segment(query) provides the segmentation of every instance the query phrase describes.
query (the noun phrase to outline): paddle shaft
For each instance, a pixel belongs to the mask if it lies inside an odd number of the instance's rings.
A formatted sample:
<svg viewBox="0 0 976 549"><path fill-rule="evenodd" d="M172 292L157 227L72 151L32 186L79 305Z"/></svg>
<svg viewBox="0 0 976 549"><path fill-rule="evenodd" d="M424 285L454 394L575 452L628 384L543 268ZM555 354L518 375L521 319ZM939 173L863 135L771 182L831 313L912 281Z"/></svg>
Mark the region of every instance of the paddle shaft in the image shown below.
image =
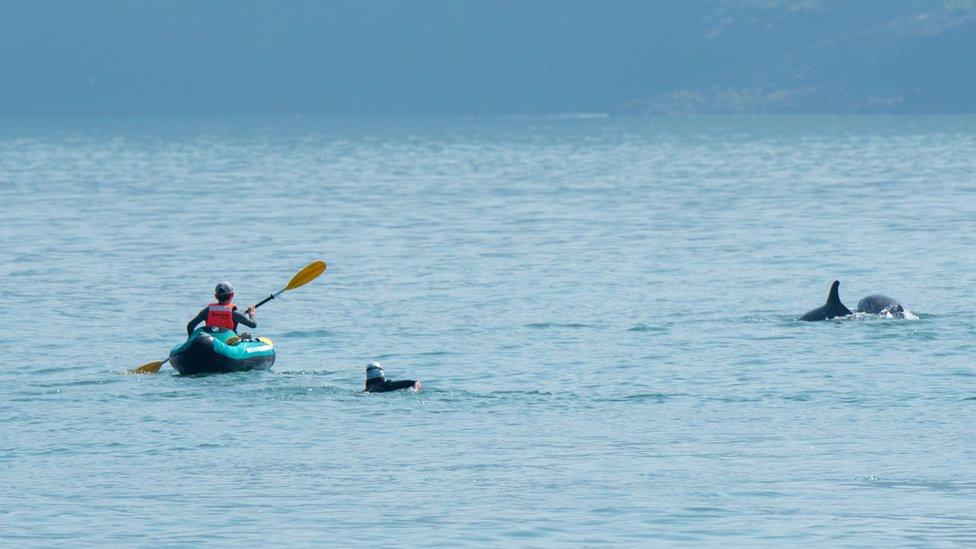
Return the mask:
<svg viewBox="0 0 976 549"><path fill-rule="evenodd" d="M271 300L275 299L277 295L280 295L281 291L276 294L272 294L255 305L254 307L257 308Z"/></svg>

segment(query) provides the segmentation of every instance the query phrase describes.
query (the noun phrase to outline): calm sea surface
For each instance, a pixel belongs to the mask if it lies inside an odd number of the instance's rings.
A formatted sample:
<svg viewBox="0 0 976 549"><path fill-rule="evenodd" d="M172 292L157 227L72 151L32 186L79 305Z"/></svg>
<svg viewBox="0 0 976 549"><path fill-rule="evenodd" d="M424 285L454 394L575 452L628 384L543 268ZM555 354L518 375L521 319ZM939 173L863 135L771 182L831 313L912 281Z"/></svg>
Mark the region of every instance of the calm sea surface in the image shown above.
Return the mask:
<svg viewBox="0 0 976 549"><path fill-rule="evenodd" d="M157 120L0 121L0 545L319 545L784 544L976 544L976 118L768 118L673 119ZM233 280L242 306L281 288L300 267L320 257L330 264L325 276L260 308L256 333L275 339L280 353L274 371L203 377L121 375L117 372L166 357L220 279ZM916 321L863 317L807 324L795 318L823 303L834 278L848 307L877 292L896 298L919 316ZM378 359L392 378L420 378L423 392L361 395L365 364Z"/></svg>

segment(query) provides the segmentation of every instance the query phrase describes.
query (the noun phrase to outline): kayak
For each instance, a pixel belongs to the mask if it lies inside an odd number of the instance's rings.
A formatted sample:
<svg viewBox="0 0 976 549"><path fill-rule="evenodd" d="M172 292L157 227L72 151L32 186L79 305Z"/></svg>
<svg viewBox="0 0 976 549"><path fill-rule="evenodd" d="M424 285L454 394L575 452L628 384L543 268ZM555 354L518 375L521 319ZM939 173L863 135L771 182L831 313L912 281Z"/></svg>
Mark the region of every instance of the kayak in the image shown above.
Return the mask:
<svg viewBox="0 0 976 549"><path fill-rule="evenodd" d="M185 342L173 348L169 356L169 362L181 375L189 375L209 373L222 373L271 369L276 357L273 341L263 337L251 340L243 340L232 330L215 327L208 328L204 327L195 330Z"/></svg>

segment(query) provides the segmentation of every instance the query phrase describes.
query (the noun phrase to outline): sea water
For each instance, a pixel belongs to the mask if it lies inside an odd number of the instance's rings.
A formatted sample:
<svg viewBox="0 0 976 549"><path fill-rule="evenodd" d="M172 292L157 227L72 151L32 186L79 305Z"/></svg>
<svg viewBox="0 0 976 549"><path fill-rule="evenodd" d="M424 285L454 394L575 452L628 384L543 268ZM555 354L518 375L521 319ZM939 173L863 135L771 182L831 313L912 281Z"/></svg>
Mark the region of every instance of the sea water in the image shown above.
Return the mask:
<svg viewBox="0 0 976 549"><path fill-rule="evenodd" d="M0 126L0 541L5 545L321 545L782 544L976 544L976 314L976 117L593 118L485 119L231 119L4 120ZM324 276L259 308L255 334L273 338L280 352L273 371L203 377L122 375L118 372L167 357L220 280L232 280L242 307L282 288L299 268L320 257L330 265ZM795 319L823 303L834 279L848 308L873 292L896 298L918 316L914 321L868 317L807 323ZM365 365L380 360L390 378L421 379L423 392L362 395Z"/></svg>

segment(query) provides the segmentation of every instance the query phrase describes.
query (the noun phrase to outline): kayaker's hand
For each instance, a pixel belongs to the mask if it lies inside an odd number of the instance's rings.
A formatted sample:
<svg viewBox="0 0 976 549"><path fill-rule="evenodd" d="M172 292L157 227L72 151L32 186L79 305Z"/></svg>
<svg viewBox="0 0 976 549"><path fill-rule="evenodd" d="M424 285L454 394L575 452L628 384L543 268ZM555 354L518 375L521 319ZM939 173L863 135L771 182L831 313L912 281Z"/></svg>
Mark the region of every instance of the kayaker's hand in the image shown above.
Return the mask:
<svg viewBox="0 0 976 549"><path fill-rule="evenodd" d="M422 387L422 384L419 380L415 382L413 387L414 391L418 392L421 391Z"/></svg>
<svg viewBox="0 0 976 549"><path fill-rule="evenodd" d="M254 318L255 314L256 308L254 305L250 305L246 310L246 314L252 319Z"/></svg>

